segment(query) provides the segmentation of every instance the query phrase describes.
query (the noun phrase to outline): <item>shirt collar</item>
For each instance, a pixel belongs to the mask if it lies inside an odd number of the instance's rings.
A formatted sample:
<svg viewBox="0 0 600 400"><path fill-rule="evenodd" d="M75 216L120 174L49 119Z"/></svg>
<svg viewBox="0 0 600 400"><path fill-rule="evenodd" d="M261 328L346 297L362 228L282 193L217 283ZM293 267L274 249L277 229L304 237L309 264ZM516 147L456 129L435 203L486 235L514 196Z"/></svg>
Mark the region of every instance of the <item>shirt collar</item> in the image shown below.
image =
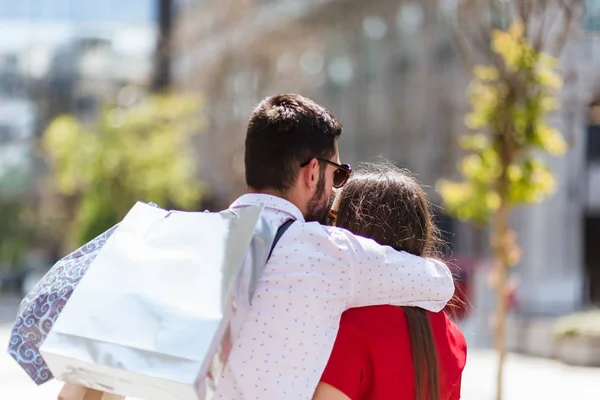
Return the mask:
<svg viewBox="0 0 600 400"><path fill-rule="evenodd" d="M298 208L292 203L280 197L266 194L261 194L251 193L249 194L244 194L233 202L230 206L230 208L235 208L254 205L264 204L266 208L284 212L289 214L298 221L305 222L304 216Z"/></svg>

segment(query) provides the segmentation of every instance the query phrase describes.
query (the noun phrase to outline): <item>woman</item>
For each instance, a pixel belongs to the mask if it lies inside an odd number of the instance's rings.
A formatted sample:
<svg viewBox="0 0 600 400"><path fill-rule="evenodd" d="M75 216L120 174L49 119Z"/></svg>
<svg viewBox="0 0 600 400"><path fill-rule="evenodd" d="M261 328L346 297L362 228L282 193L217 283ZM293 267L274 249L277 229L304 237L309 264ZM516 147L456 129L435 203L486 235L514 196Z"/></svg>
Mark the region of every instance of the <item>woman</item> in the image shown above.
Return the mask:
<svg viewBox="0 0 600 400"><path fill-rule="evenodd" d="M415 307L374 306L348 310L343 314L338 335L330 358L314 396L315 400L380 400L399 399L436 400L459 399L462 372L466 361L466 343L462 334L445 313L431 313ZM379 164L371 166L369 171L356 174L338 194L331 214L335 225L349 230L355 234L371 238L381 244L421 256L434 257L440 240L436 226L433 222L427 197L420 185L406 173L392 166Z"/></svg>

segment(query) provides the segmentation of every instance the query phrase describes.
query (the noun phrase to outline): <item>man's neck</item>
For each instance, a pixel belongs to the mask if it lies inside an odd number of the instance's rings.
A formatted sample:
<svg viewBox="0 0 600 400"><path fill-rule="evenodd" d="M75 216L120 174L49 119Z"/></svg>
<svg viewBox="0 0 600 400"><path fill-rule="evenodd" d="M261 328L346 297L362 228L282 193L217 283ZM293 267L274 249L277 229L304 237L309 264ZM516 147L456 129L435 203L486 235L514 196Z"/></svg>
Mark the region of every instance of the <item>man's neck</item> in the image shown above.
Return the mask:
<svg viewBox="0 0 600 400"><path fill-rule="evenodd" d="M246 193L249 194L263 194L270 195L282 198L289 201L289 200L284 192L283 194L281 191L274 189L267 188L265 189L257 190L251 187L248 187Z"/></svg>
<svg viewBox="0 0 600 400"><path fill-rule="evenodd" d="M279 190L269 188L258 190L248 186L246 193L249 194L262 194L269 195L281 198L288 201L298 207L303 214L307 211L300 207L300 203L291 192L283 192Z"/></svg>

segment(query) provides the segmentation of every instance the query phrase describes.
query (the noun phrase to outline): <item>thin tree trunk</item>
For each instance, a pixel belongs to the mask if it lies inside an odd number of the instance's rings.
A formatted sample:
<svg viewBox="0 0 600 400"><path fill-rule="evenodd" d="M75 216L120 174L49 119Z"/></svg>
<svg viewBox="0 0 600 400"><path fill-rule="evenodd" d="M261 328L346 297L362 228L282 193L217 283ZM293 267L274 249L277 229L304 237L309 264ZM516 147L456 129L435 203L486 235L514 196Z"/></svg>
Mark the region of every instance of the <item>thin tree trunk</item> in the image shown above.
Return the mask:
<svg viewBox="0 0 600 400"><path fill-rule="evenodd" d="M501 154L502 172L498 182L498 193L500 197L500 205L496 215L494 240L493 247L495 251L496 265L495 278L497 302L496 313L496 323L495 330L496 348L498 353L497 386L496 400L502 400L503 394L503 383L504 363L506 355L506 341L505 334L506 316L508 307L507 286L508 270L510 266L510 247L509 234L510 230L509 223L510 208L509 199L509 188L508 167L511 163L512 159L512 152L505 140Z"/></svg>
<svg viewBox="0 0 600 400"><path fill-rule="evenodd" d="M496 294L497 298L496 317L496 347L498 354L497 389L496 400L502 400L502 393L504 364L506 353L505 325L508 302L506 286L508 274L507 252L506 243L509 230L508 224L509 210L507 196L503 196L496 218L496 232L495 237L498 242L496 244Z"/></svg>

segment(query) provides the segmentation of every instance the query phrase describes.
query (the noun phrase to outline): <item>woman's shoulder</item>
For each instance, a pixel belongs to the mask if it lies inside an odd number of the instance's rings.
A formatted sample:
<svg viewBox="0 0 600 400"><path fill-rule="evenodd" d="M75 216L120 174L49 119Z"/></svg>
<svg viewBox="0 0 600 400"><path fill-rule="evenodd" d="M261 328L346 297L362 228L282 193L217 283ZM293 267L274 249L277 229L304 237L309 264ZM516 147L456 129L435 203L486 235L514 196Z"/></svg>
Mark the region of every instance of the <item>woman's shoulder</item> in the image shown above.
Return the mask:
<svg viewBox="0 0 600 400"><path fill-rule="evenodd" d="M376 325L380 322L384 323L387 328L392 321L406 321L405 311L403 307L388 305L377 305L375 306L359 307L346 310L342 315L342 323L364 327L366 323L372 323ZM458 327L444 311L436 312L426 311L431 325L433 329L446 330L464 339L462 333Z"/></svg>
<svg viewBox="0 0 600 400"><path fill-rule="evenodd" d="M372 306L347 309L342 315L340 326L341 328L350 329L360 332L364 339L371 339L378 340L388 336L393 337L398 337L398 335L403 335L407 333L407 323L403 307L387 305Z"/></svg>
<svg viewBox="0 0 600 400"><path fill-rule="evenodd" d="M448 353L449 357L455 360L457 366L461 371L466 363L467 345L464 335L458 326L444 311L438 313L428 312L428 316L434 337L438 348L438 352Z"/></svg>
<svg viewBox="0 0 600 400"><path fill-rule="evenodd" d="M362 323L366 320L380 320L391 317L404 317L404 309L401 307L389 305L377 305L375 306L371 306L352 308L345 311L342 315L342 321L351 323L356 321Z"/></svg>
<svg viewBox="0 0 600 400"><path fill-rule="evenodd" d="M450 318L446 312L442 311L437 313L433 312L427 311L428 316L432 329L437 329L446 331L449 334L456 337L459 341L465 342L465 338L457 324Z"/></svg>
<svg viewBox="0 0 600 400"><path fill-rule="evenodd" d="M386 305L371 306L347 309L342 315L341 322L341 327L349 328L361 332L365 337L372 336L380 337L381 336L408 334L408 323L406 317L404 308L402 307ZM434 312L426 311L429 319L431 328L437 341L445 341L457 351L462 352L466 352L466 341L460 329L445 312Z"/></svg>

